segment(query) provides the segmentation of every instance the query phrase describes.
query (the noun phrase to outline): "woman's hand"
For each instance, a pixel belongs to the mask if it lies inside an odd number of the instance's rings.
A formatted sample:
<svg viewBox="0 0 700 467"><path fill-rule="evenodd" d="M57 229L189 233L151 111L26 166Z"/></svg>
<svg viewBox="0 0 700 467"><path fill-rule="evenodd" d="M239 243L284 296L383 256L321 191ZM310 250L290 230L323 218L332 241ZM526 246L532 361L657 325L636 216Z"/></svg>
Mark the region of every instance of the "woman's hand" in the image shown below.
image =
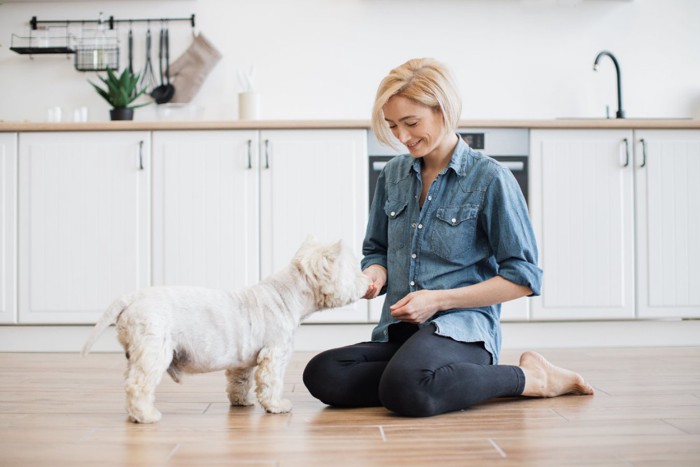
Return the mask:
<svg viewBox="0 0 700 467"><path fill-rule="evenodd" d="M374 264L362 271L372 281L366 293L363 298L370 300L377 297L387 281L387 271L382 265Z"/></svg>
<svg viewBox="0 0 700 467"><path fill-rule="evenodd" d="M391 316L401 321L416 324L424 323L440 310L440 295L442 291L428 290L421 290L410 293L394 304L390 306Z"/></svg>

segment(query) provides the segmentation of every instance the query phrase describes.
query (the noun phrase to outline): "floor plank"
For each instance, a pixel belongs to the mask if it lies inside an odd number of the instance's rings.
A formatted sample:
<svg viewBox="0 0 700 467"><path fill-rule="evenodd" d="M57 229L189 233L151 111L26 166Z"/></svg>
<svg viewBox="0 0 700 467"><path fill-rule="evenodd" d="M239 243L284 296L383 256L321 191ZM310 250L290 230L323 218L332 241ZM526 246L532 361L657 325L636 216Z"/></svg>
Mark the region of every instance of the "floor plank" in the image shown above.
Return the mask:
<svg viewBox="0 0 700 467"><path fill-rule="evenodd" d="M286 375L285 393L296 404L291 414L267 415L260 407L232 408L227 404L224 373L188 376L180 386L166 377L158 388L157 403L164 419L156 425L136 425L126 419L123 389L124 357L117 354L94 354L84 358L74 354L0 354L0 466L107 465L151 466L228 465L305 466L352 465L526 465L540 466L581 465L610 466L700 465L700 347L666 348L549 349L541 352L555 363L581 372L599 391L595 397L569 396L551 399L521 398L494 400L463 411L424 419L397 417L382 408L340 409L325 407L308 393L300 378L310 353L296 353ZM506 350L503 363L516 363L520 352Z"/></svg>

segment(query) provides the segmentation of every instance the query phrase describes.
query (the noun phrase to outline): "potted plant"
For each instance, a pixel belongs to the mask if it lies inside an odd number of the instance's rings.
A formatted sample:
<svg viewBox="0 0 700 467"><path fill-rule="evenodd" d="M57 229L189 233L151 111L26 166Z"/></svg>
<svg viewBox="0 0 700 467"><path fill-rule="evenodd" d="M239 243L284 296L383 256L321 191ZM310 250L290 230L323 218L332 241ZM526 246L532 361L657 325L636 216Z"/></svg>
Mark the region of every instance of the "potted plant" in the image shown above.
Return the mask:
<svg viewBox="0 0 700 467"><path fill-rule="evenodd" d="M103 98L113 107L110 111L111 120L132 120L135 108L141 107L149 104L151 102L135 105L129 105L146 92L146 87L138 88L139 75L132 72L125 68L119 77L108 67L106 76L97 76L106 85L106 89L99 86L91 82L90 83Z"/></svg>

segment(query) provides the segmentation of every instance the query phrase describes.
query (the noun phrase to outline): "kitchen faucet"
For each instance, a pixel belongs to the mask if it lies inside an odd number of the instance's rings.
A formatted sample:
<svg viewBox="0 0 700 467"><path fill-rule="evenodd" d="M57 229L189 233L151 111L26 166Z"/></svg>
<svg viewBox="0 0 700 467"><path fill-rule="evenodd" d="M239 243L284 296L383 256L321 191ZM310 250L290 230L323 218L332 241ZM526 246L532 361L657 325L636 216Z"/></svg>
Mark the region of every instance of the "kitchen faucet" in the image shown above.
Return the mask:
<svg viewBox="0 0 700 467"><path fill-rule="evenodd" d="M594 72L598 70L599 62L602 56L608 56L612 60L616 70L617 80L617 89L618 109L616 113L616 118L625 118L624 110L622 108L622 99L621 82L620 69L618 63L616 59L612 53L606 50L602 51L596 56L593 68Z"/></svg>

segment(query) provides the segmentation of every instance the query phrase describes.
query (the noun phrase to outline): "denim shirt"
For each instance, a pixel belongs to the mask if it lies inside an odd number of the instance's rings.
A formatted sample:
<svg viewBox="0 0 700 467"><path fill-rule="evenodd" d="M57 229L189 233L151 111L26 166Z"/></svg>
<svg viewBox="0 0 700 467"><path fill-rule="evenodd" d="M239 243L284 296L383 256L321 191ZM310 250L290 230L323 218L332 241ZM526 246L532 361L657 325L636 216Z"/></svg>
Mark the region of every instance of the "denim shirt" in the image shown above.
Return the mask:
<svg viewBox="0 0 700 467"><path fill-rule="evenodd" d="M363 247L362 270L375 263L387 268L386 298L379 323L372 332L372 341L387 342L389 326L399 321L391 317L389 307L411 292L423 289L434 290L454 289L479 283L498 275L514 283L529 287L535 296L540 294L542 271L537 265L537 246L524 198L512 173L493 159L470 147L460 137L448 166L440 172L430 187L422 208L418 206L422 190L421 161L409 155L397 156L388 162L379 177L369 216L369 220ZM464 342L483 342L494 364L498 363L501 343L500 304L476 308L454 309L437 313L421 326L435 324L437 334Z"/></svg>

